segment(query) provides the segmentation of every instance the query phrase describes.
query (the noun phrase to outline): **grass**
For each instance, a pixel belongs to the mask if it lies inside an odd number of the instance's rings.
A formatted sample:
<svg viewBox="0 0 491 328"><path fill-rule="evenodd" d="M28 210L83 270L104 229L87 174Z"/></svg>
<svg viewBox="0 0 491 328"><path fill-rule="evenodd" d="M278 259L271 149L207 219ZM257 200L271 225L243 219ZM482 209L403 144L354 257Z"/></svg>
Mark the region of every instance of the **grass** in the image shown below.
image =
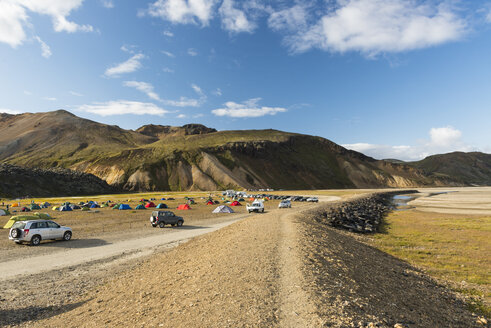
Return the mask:
<svg viewBox="0 0 491 328"><path fill-rule="evenodd" d="M488 316L491 316L491 218L487 217L421 212L416 210L394 211L387 217L382 228L383 233L373 236L373 245L392 255L405 260L414 265L423 269L430 275L440 280L450 281L456 291L468 297L469 310Z"/></svg>

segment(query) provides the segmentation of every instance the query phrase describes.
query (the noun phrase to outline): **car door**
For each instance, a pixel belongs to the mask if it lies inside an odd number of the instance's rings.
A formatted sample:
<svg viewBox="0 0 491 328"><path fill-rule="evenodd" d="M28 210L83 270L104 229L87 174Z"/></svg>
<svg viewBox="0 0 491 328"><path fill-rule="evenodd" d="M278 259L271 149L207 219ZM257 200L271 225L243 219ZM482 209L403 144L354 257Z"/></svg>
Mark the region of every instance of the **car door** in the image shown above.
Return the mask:
<svg viewBox="0 0 491 328"><path fill-rule="evenodd" d="M39 234L43 240L50 239L50 232L46 221L39 221L41 222L37 222L37 233L35 234Z"/></svg>
<svg viewBox="0 0 491 328"><path fill-rule="evenodd" d="M47 224L49 232L50 238L53 239L58 238L62 238L63 236L63 231L57 223L50 221L48 221Z"/></svg>

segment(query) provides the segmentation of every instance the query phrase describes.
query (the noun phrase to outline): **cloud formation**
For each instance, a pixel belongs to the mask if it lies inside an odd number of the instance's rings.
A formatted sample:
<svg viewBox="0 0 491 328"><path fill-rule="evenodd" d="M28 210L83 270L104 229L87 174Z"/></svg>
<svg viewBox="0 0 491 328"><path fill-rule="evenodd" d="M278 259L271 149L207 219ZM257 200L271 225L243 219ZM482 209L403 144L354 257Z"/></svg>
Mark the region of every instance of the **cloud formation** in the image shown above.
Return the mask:
<svg viewBox="0 0 491 328"><path fill-rule="evenodd" d="M34 36L35 40L39 42L41 47L42 52L42 56L46 58L49 58L52 54L50 47L38 36Z"/></svg>
<svg viewBox="0 0 491 328"><path fill-rule="evenodd" d="M97 102L90 105L82 105L77 108L78 111L88 112L102 116L123 115L129 114L140 115L153 115L162 116L169 112L168 111L152 103L139 102L135 101L121 100L115 100L117 101L101 102Z"/></svg>
<svg viewBox="0 0 491 328"><path fill-rule="evenodd" d="M433 128L429 130L429 140L424 140L419 142L415 145L398 145L394 146L364 143L346 144L342 145L343 147L357 151L377 159L397 159L409 161L421 160L430 155L446 153L456 151L472 151L476 149L464 143L461 139L462 135L461 131L450 126L445 127Z"/></svg>
<svg viewBox="0 0 491 328"><path fill-rule="evenodd" d="M142 66L140 61L146 57L142 54L135 54L130 58L126 61L115 65L105 70L105 75L109 77L113 77L118 76L122 74L129 73L133 72L137 70Z"/></svg>
<svg viewBox="0 0 491 328"><path fill-rule="evenodd" d="M244 11L238 9L234 7L234 0L224 0L220 8L219 9L219 13L222 20L222 26L225 30L236 33L245 32L251 33L256 28L256 24L248 20Z"/></svg>
<svg viewBox="0 0 491 328"><path fill-rule="evenodd" d="M216 0L159 0L149 5L148 13L153 17L160 17L173 23L179 23L184 24L188 23L195 24L201 23L202 27L208 25L213 15L213 8L217 2Z"/></svg>
<svg viewBox="0 0 491 328"><path fill-rule="evenodd" d="M6 43L15 48L23 43L26 38L25 27L30 26L28 13L50 16L53 24L53 29L57 32L66 32L71 33L79 31L89 32L93 31L93 27L89 25L80 25L67 19L71 12L79 8L82 4L84 0L52 0L48 1L24 0L5 0L0 2L0 42Z"/></svg>
<svg viewBox="0 0 491 328"><path fill-rule="evenodd" d="M260 106L257 104L262 98L254 98L243 102L244 103L237 103L230 101L225 103L223 108L216 109L212 110L212 113L217 116L226 116L236 118L251 118L260 117L268 115L275 115L279 113L288 111L284 108L278 107L270 107Z"/></svg>
<svg viewBox="0 0 491 328"><path fill-rule="evenodd" d="M144 93L150 98L158 101L162 101L157 93L154 92L154 87L150 83L135 81L124 81L123 85L128 87L132 87Z"/></svg>
<svg viewBox="0 0 491 328"><path fill-rule="evenodd" d="M16 110L8 109L4 108L0 108L0 113L12 114L13 115L21 114L23 112Z"/></svg>

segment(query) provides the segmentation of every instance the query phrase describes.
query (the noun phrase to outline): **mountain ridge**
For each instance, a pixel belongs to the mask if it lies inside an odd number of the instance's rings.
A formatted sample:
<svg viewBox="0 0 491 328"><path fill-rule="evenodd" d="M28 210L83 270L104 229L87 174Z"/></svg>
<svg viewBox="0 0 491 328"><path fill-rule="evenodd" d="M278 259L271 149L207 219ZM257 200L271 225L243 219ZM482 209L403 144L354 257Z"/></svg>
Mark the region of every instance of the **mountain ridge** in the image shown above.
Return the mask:
<svg viewBox="0 0 491 328"><path fill-rule="evenodd" d="M54 112L0 116L0 162L34 168L63 168L93 174L113 186L124 190L137 191L166 190L209 190L233 188L248 189L270 188L283 189L372 188L438 186L459 186L475 184L479 177L486 176L485 183L491 184L490 159L486 156L481 159L485 162L469 176L465 174L466 164L462 163L457 170L447 169L421 161L412 163L378 160L352 150L347 149L325 138L270 129L266 130L244 130L218 131L200 124L189 124L179 127L160 125L145 125L136 130L127 130L81 118L69 112L61 110ZM445 162L444 157L439 160Z"/></svg>

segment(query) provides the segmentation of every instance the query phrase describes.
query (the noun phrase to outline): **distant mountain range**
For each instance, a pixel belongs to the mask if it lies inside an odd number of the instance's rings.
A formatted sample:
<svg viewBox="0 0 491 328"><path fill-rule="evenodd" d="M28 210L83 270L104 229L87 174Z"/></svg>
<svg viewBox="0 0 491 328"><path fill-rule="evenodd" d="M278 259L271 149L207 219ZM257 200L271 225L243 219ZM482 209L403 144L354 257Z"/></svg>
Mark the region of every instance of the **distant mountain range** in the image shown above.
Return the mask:
<svg viewBox="0 0 491 328"><path fill-rule="evenodd" d="M324 138L272 130L217 131L198 124L190 124L179 127L155 125L147 125L133 131L80 118L64 110L43 113L28 113L16 115L0 114L0 162L24 167L49 169L62 168L93 174L116 188L133 191L168 190L212 190L233 188L248 189L270 188L281 189L368 188L393 187L491 185L491 155L480 153L454 153L431 156L421 161L408 163L396 160L376 160L355 151L346 149Z"/></svg>

